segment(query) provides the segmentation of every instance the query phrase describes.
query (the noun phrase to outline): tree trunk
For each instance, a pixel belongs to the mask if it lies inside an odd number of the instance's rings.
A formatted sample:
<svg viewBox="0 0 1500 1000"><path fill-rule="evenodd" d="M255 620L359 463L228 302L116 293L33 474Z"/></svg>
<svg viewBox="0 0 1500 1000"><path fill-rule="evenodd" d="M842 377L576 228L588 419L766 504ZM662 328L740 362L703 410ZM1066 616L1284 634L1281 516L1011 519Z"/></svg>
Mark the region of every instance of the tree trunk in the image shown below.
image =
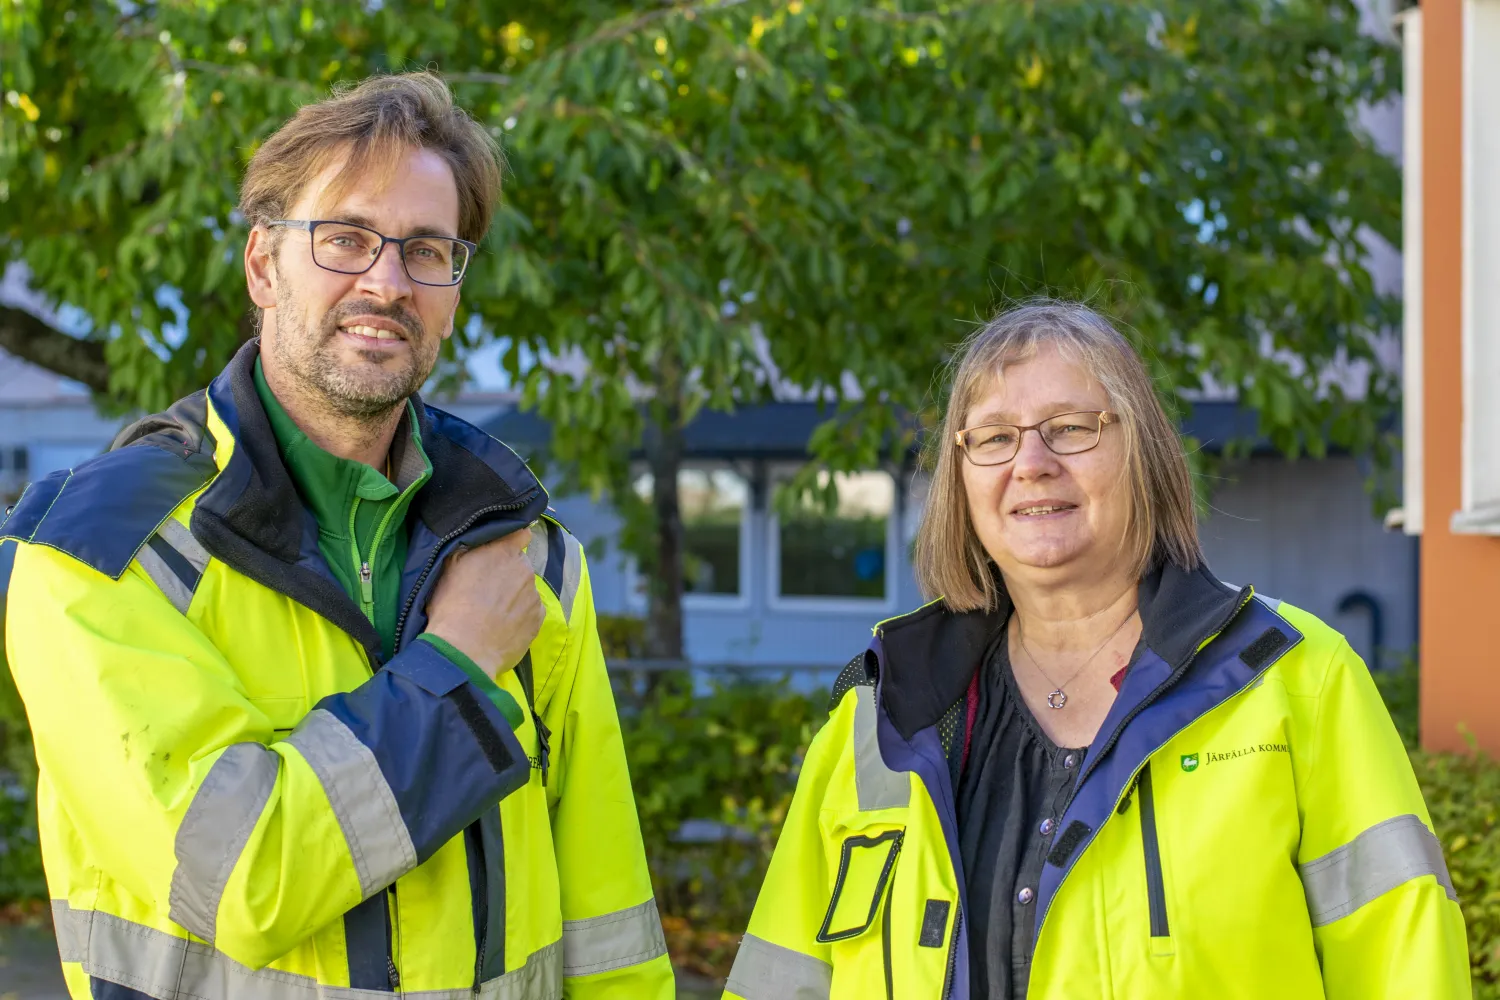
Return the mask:
<svg viewBox="0 0 1500 1000"><path fill-rule="evenodd" d="M14 356L60 375L82 383L94 392L102 394L108 390L110 373L105 357L104 345L98 341L75 338L54 328L42 320L19 308L0 305L0 348Z"/></svg>
<svg viewBox="0 0 1500 1000"><path fill-rule="evenodd" d="M676 373L664 370L661 385L661 396L651 410L655 426L648 430L645 443L652 479L652 510L656 549L655 567L648 586L648 609L646 629L646 655L652 659L677 660L683 658L683 529L678 490L678 475L683 455L683 431Z"/></svg>

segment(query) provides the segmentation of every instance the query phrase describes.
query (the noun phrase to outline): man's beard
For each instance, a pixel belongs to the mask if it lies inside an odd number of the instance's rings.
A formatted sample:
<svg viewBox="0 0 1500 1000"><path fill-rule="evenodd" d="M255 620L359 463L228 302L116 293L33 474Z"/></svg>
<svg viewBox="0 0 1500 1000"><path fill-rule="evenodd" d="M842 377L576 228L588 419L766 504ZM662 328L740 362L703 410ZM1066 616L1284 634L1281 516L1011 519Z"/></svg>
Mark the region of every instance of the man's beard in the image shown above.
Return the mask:
<svg viewBox="0 0 1500 1000"><path fill-rule="evenodd" d="M419 390L435 366L440 338L429 337L419 317L397 304L383 305L370 302L341 302L324 315L315 332L310 329L305 308L295 297L281 312L271 347L277 365L292 377L300 390L338 416L368 421L384 416ZM355 350L357 355L366 355L369 363L350 365L340 360L339 323L354 316L380 316L400 323L409 351L408 362L396 371L381 363L385 352Z"/></svg>

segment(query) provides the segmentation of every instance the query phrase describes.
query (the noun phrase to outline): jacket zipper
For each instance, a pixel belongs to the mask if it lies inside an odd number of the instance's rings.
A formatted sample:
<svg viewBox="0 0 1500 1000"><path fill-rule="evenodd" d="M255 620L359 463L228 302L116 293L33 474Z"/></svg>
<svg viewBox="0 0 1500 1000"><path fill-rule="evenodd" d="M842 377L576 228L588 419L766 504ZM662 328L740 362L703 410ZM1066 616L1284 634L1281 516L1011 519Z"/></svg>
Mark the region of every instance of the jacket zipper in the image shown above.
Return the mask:
<svg viewBox="0 0 1500 1000"><path fill-rule="evenodd" d="M886 890L882 920L882 941L883 963L886 992L886 1000L894 1000L893 977L891 913L896 881L896 866L904 841L904 833L897 836L892 849L894 856L891 860L891 867Z"/></svg>
<svg viewBox="0 0 1500 1000"><path fill-rule="evenodd" d="M356 495L350 509L349 530L353 560L359 578L361 610L374 625L375 613L375 600L371 562L377 559L380 546L398 507L400 498L389 505L378 523L370 545L368 558L361 555L356 532L356 517L361 498Z"/></svg>
<svg viewBox="0 0 1500 1000"><path fill-rule="evenodd" d="M442 537L434 548L423 569L407 596L396 623L394 649L400 649L405 624L414 605L417 596L436 563L439 554L447 544L469 530L475 522L486 515L522 509L535 498L536 492L535 487L522 498L505 504L492 505L474 512L455 530Z"/></svg>
<svg viewBox="0 0 1500 1000"><path fill-rule="evenodd" d="M399 929L399 906L396 887L394 882L388 889L389 901L387 912L387 968L389 982L392 992L400 993L401 979L395 960L396 944L396 936Z"/></svg>
<svg viewBox="0 0 1500 1000"><path fill-rule="evenodd" d="M949 1000L952 994L956 969L956 960L958 944L962 928L963 911L960 905L957 911L949 949L948 959L943 988L941 994L942 1000Z"/></svg>
<svg viewBox="0 0 1500 1000"><path fill-rule="evenodd" d="M1170 935L1159 843L1154 811L1154 800L1149 761L1141 772L1138 785L1139 790L1140 816L1146 874L1150 932L1151 938L1166 938Z"/></svg>
<svg viewBox="0 0 1500 1000"><path fill-rule="evenodd" d="M892 963L891 920L891 898L894 892L894 880L887 891L882 920L882 939L884 975L887 1000L894 1000Z"/></svg>
<svg viewBox="0 0 1500 1000"><path fill-rule="evenodd" d="M487 942L489 900L488 895L487 865L489 860L485 857L482 833L477 829L473 831L478 859L477 872L471 873L471 892L474 897L474 911L476 915L476 953L474 979L472 989L473 994L477 996L481 990L483 967Z"/></svg>

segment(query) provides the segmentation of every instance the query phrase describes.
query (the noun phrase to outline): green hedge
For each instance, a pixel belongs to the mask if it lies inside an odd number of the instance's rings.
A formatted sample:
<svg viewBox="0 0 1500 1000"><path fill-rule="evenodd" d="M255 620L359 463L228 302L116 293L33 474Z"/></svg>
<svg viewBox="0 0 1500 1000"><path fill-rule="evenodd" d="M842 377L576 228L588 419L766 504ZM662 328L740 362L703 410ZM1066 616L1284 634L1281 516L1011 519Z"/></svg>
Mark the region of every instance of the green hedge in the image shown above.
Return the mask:
<svg viewBox="0 0 1500 1000"><path fill-rule="evenodd" d="M43 875L37 834L35 804L36 768L30 735L22 705L4 658L3 643L0 643L0 905L46 898L47 892Z"/></svg>

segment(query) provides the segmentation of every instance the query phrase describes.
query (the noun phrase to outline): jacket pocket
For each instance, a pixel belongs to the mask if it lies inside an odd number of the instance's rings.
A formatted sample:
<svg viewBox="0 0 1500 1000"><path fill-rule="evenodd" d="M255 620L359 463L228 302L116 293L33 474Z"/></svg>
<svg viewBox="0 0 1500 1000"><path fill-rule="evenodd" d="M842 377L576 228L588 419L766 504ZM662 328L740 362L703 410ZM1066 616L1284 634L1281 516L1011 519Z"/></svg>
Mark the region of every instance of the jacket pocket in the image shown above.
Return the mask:
<svg viewBox="0 0 1500 1000"><path fill-rule="evenodd" d="M842 842L839 866L829 905L816 939L822 944L847 940L863 934L874 924L891 877L904 835L904 830L892 830L873 836L855 835L847 838Z"/></svg>
<svg viewBox="0 0 1500 1000"><path fill-rule="evenodd" d="M1144 854L1151 946L1151 954L1161 956L1172 955L1174 950L1171 936L1160 846L1155 814L1151 767L1148 761L1140 774L1138 788L1142 840Z"/></svg>

